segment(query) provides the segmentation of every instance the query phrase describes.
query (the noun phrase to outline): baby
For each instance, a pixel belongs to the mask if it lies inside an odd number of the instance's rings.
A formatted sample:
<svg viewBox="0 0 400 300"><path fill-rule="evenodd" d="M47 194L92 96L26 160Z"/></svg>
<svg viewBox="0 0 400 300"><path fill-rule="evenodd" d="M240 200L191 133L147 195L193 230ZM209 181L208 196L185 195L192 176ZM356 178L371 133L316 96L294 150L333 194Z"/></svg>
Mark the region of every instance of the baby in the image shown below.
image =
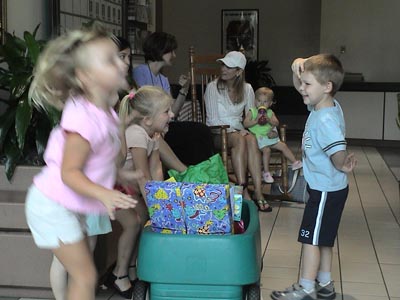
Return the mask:
<svg viewBox="0 0 400 300"><path fill-rule="evenodd" d="M269 170L269 164L271 152L271 148L281 151L292 164L292 170L296 170L302 168L302 161L297 160L286 144L280 141L276 127L279 125L279 121L272 110L270 108L274 102L273 100L274 94L272 90L266 87L261 87L255 91L255 100L256 108L251 108L248 113L247 113L243 123L244 127L250 129L248 130L256 136L259 148L263 155L263 166L264 170L262 176L264 182L273 184L274 180Z"/></svg>

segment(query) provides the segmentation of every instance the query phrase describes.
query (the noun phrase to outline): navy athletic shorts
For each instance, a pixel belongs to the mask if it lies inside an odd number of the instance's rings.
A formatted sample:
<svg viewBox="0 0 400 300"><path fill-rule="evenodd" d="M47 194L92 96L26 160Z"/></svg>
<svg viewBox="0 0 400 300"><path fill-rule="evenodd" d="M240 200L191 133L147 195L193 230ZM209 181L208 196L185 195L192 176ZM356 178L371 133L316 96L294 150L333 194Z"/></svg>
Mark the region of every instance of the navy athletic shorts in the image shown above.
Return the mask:
<svg viewBox="0 0 400 300"><path fill-rule="evenodd" d="M302 243L321 246L333 247L336 238L339 225L342 214L348 194L349 189L348 186L344 189L332 192L323 192L311 189L307 184L307 190L309 194L309 199L306 205L298 237L298 241Z"/></svg>

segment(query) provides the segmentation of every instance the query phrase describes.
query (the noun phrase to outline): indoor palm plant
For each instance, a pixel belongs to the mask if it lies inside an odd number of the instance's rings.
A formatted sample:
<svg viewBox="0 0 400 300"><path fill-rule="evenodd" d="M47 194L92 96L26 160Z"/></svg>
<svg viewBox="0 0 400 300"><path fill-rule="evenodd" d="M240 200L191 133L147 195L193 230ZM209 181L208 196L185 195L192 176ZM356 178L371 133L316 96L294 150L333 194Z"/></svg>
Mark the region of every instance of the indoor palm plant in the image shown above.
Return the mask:
<svg viewBox="0 0 400 300"><path fill-rule="evenodd" d="M246 65L245 70L245 76L246 82L250 83L255 91L260 87L267 87L271 88L271 87L275 86L275 81L270 73L271 69L268 66L269 60L249 60Z"/></svg>
<svg viewBox="0 0 400 300"><path fill-rule="evenodd" d="M50 132L53 126L58 123L60 115L57 111L51 109L44 111L39 110L34 106L28 96L29 88L33 78L33 70L39 55L45 44L45 41L36 39L36 34L39 24L32 33L25 31L22 39L13 34L5 33L5 43L0 46L0 88L5 96L1 97L0 104L2 107L0 117L0 159L4 166L7 177L10 181L18 164L28 164L39 165L43 163L42 157L47 141Z"/></svg>

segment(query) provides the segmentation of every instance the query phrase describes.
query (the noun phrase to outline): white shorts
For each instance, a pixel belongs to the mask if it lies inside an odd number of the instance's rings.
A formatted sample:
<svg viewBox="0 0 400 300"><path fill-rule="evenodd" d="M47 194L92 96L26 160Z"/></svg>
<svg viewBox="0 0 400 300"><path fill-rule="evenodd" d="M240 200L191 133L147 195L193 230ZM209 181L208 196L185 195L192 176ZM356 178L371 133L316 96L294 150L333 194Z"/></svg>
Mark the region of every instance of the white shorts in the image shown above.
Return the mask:
<svg viewBox="0 0 400 300"><path fill-rule="evenodd" d="M257 138L257 140L258 146L260 150L265 147L269 147L276 144L280 141L279 137L273 138L271 139L265 136L261 136Z"/></svg>
<svg viewBox="0 0 400 300"><path fill-rule="evenodd" d="M96 215L87 219L86 215L81 214L71 211L54 201L48 198L33 185L28 190L25 207L27 222L32 233L36 245L40 248L54 249L60 247L60 241L64 244L71 244L79 242L84 238L86 234L93 235L110 232L111 230L111 224L108 216Z"/></svg>

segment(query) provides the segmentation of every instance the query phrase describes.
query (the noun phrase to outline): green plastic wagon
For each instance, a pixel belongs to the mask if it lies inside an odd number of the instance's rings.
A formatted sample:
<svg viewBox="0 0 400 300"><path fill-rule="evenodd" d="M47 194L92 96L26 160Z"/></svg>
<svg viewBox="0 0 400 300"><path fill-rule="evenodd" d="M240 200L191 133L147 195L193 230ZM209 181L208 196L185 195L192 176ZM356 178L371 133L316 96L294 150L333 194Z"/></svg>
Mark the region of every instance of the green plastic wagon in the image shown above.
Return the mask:
<svg viewBox="0 0 400 300"><path fill-rule="evenodd" d="M244 234L226 235L171 235L152 232L150 227L145 228L140 240L137 267L137 272L139 280L134 287L133 300L140 300L149 299L153 300L204 299L230 299L241 300L245 299L260 300L260 295L261 249L260 231L258 211L253 202L245 200L243 203L242 216L245 226Z"/></svg>

